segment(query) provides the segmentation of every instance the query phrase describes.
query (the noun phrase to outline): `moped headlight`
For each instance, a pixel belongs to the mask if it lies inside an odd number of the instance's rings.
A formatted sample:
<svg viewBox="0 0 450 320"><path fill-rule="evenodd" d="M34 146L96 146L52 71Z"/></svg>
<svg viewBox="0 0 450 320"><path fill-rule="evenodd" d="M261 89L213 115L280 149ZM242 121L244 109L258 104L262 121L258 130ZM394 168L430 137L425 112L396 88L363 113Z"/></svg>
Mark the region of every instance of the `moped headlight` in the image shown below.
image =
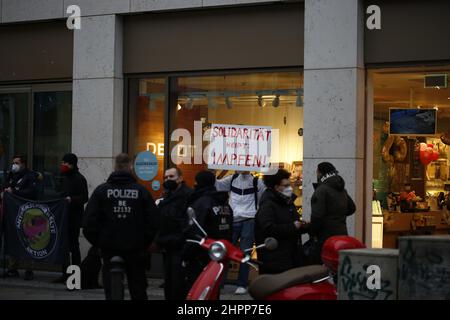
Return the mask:
<svg viewBox="0 0 450 320"><path fill-rule="evenodd" d="M209 251L209 255L212 260L217 261L221 261L225 256L227 252L225 245L222 242L218 241L212 244Z"/></svg>

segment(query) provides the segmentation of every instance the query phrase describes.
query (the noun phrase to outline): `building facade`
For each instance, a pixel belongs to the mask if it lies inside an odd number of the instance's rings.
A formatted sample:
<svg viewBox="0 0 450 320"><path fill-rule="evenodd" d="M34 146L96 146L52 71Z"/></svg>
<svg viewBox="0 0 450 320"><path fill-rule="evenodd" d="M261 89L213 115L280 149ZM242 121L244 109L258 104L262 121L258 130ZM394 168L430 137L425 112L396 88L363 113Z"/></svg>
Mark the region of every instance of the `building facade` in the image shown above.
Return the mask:
<svg viewBox="0 0 450 320"><path fill-rule="evenodd" d="M388 195L415 190L419 197L426 198L431 184L426 174L429 167L412 177L415 133L397 134L405 137L411 163L404 158L396 163L387 159L396 152L389 145L388 158L382 158L381 152L389 133L382 133L383 122L389 121L389 108L438 108L438 128L423 139L437 138L450 127L444 110L450 107L450 94L446 84L426 89L422 82L427 75L446 75L450 70L450 21L446 15L450 10L448 1L427 1L333 0L277 1L249 0L0 0L0 42L1 170L5 171L13 154L26 153L33 168L47 174L46 191L49 197L57 182L59 159L70 150L79 156L81 170L88 180L90 192L107 178L113 167L113 157L124 150L134 156L141 151L150 150L157 156L159 168L155 181L161 182L163 169L171 164L172 151L182 156L193 150L192 144L172 140L174 130L185 129L194 134L196 121L204 131L212 123L222 123L267 126L280 130L280 144L276 161L302 179L302 188L298 190L302 215L308 221L316 166L323 161L333 162L344 178L349 193L355 200L358 212L348 219L349 232L364 241L369 246L382 246L387 230L391 233L390 246L395 246L395 238L402 230L384 228L384 223L396 209L391 210L387 201ZM77 5L81 11L81 29L70 30L67 25L69 5ZM196 171L207 166L203 163L186 163L181 166L189 183ZM383 207L384 220L373 211L373 200L378 200ZM156 183L141 181L156 197L160 191ZM443 193L449 169L439 167L447 175L440 177ZM380 29L373 29L370 22L379 17ZM377 18L369 7L375 5L381 10ZM393 176L404 179L396 182Z"/></svg>

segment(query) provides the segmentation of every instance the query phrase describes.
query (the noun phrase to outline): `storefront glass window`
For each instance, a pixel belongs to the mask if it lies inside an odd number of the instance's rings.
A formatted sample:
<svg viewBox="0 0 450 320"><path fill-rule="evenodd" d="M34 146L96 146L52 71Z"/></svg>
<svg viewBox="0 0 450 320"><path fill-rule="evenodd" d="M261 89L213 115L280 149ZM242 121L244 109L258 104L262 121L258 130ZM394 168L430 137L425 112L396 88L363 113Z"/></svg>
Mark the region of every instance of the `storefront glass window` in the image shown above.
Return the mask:
<svg viewBox="0 0 450 320"><path fill-rule="evenodd" d="M145 185L155 198L159 195L162 182L164 166L165 112L166 104L166 78L149 78L149 79L130 80L130 91L138 94L137 96L133 94L130 97L129 128L129 155L136 156L139 152L150 151L155 155L158 162L158 171L156 176L151 182L139 180ZM150 184L154 181L158 181L159 185L155 184Z"/></svg>
<svg viewBox="0 0 450 320"><path fill-rule="evenodd" d="M141 151L150 150L157 156L159 171L155 179L162 185L163 169L174 164L173 154L183 157L190 150L191 160L177 165L183 171L186 184L193 186L195 173L208 167L203 158L200 162L194 159L196 128L203 134L213 124L245 125L254 126L268 126L279 131L279 145L276 153L272 153L271 161L279 164L293 173L293 179L301 180L303 153L303 79L301 71L290 71L288 72L264 72L177 77L134 79L129 80L129 107L128 152L135 157ZM190 141L172 139L175 131L180 129L188 132L191 137ZM152 186L154 181L141 181L157 198L163 190L154 190ZM220 178L235 173L219 170L216 175ZM203 151L207 146L209 141L201 141ZM295 204L301 207L301 196ZM296 190L297 195L301 195L301 187ZM169 149L164 147L169 142Z"/></svg>
<svg viewBox="0 0 450 320"><path fill-rule="evenodd" d="M62 156L71 150L72 114L72 91L61 91L59 92L40 92L34 93L34 132L33 169L43 174L43 194L40 195L44 199L56 198L59 180L59 167Z"/></svg>
<svg viewBox="0 0 450 320"><path fill-rule="evenodd" d="M450 221L447 214L447 203L450 210L449 192L450 188L449 170L450 148L450 89L447 83L447 76L450 72L450 66L441 67L390 69L373 71L374 117L373 180L374 198L380 202L384 218L383 247L397 247L398 235L448 233Z"/></svg>
<svg viewBox="0 0 450 320"><path fill-rule="evenodd" d="M29 110L29 93L0 93L0 183L3 184L6 171L9 171L12 158L15 154L28 155L29 118L28 114Z"/></svg>

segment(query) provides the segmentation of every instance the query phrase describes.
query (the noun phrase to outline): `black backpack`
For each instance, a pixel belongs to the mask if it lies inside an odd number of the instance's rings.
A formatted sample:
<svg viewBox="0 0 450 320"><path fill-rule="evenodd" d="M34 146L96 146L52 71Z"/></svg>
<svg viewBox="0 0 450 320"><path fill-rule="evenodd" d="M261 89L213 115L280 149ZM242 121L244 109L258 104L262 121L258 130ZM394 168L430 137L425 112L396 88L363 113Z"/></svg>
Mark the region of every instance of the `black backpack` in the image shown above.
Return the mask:
<svg viewBox="0 0 450 320"><path fill-rule="evenodd" d="M258 207L258 177L253 177L253 188L251 193L255 194L254 195L255 203L255 208L257 211ZM230 185L231 189L232 193L233 191L233 182L239 175L240 174L236 173L234 174L233 174ZM239 192L235 192L238 193L239 195ZM240 190L242 189L237 189ZM246 189L249 190L251 189Z"/></svg>

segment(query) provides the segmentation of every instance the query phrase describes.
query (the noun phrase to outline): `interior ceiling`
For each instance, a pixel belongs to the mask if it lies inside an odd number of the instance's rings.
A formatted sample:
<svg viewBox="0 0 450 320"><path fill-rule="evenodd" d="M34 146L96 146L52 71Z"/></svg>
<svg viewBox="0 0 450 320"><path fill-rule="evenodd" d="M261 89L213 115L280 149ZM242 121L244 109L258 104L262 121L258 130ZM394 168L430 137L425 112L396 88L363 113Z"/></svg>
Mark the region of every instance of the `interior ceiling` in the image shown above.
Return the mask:
<svg viewBox="0 0 450 320"><path fill-rule="evenodd" d="M374 72L373 80L374 88L374 110L377 115L387 115L388 111L390 107L408 108L411 104L414 107L439 107L439 116L450 117L450 87L437 89L438 88L424 88L424 81L425 75L434 74L445 74L450 75L450 66L444 67L440 67L407 69L405 68L387 69Z"/></svg>
<svg viewBox="0 0 450 320"><path fill-rule="evenodd" d="M183 77L178 78L178 92L185 94L191 93L214 92L222 94L229 94L232 101L242 104L255 104L257 100L257 91L263 91L268 90L272 92L264 92L263 99L273 101L277 90L293 90L302 89L303 85L303 76L301 72L276 72L264 73L260 73L205 76ZM151 93L164 92L164 84L163 79L144 79L147 89L147 93ZM296 91L288 94L280 94L280 103L295 104L297 97ZM224 96L221 95L211 98L217 100L218 105L225 105ZM196 104L202 104L206 105L208 103L206 97L202 98L196 98Z"/></svg>

